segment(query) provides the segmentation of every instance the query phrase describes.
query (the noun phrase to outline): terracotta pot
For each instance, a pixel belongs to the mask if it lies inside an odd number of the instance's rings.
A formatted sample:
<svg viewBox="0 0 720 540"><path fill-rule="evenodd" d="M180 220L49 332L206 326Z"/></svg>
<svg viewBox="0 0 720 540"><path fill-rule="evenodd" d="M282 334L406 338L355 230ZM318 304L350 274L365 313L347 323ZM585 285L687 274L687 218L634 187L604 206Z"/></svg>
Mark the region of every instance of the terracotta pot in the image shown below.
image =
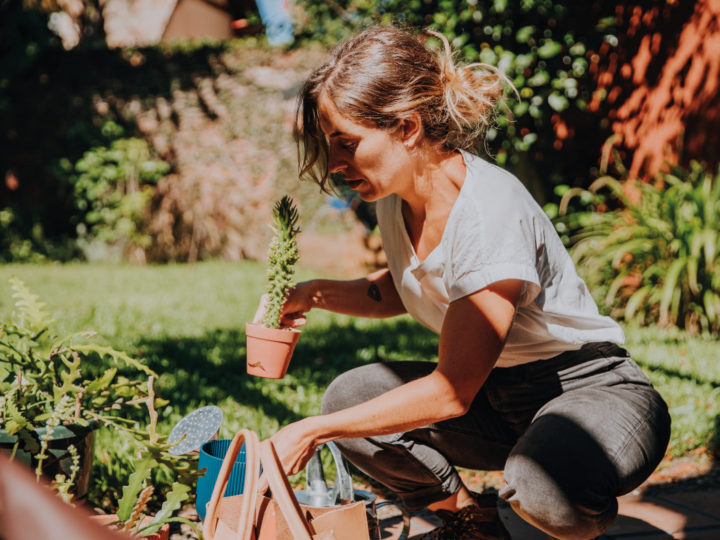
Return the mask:
<svg viewBox="0 0 720 540"><path fill-rule="evenodd" d="M296 344L301 332L296 329L272 329L256 323L246 323L247 351L247 373L256 376L275 379L283 378L286 372Z"/></svg>
<svg viewBox="0 0 720 540"><path fill-rule="evenodd" d="M169 540L169 530L170 526L167 522L156 533L143 537L139 537L145 540ZM116 514L99 514L97 515L90 516L90 519L102 525L108 526L118 520ZM146 517L143 522L151 521L152 517Z"/></svg>

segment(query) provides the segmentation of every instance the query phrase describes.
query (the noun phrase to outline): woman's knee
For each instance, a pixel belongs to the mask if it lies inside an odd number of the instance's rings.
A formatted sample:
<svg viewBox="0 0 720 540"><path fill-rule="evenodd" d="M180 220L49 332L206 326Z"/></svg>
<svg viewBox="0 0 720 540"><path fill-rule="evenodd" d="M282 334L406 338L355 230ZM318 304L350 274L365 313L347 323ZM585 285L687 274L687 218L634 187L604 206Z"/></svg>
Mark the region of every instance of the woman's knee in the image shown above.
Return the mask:
<svg viewBox="0 0 720 540"><path fill-rule="evenodd" d="M352 394L347 390L348 384L348 380L350 372L345 372L334 379L327 388L322 398L321 409L321 414L329 414L336 411L344 409L352 405Z"/></svg>
<svg viewBox="0 0 720 540"><path fill-rule="evenodd" d="M322 414L327 414L356 405L374 397L372 390L377 385L380 374L379 364L369 364L349 370L341 374L332 381L325 392L322 401L321 410Z"/></svg>
<svg viewBox="0 0 720 540"><path fill-rule="evenodd" d="M619 480L615 463L608 454L607 446L600 441L575 413L564 408L547 412L537 418L515 445L505 465L505 478L508 484L504 496L521 517L553 536L559 538L592 538L602 534L613 522L617 513L617 499Z"/></svg>
<svg viewBox="0 0 720 540"><path fill-rule="evenodd" d="M508 459L505 470L507 485L500 494L523 519L555 538L585 540L602 535L616 519L618 508L616 497L611 494L594 491L592 486L576 486L571 490L550 474L541 464L527 456L515 454ZM572 463L567 463L568 467L572 469Z"/></svg>

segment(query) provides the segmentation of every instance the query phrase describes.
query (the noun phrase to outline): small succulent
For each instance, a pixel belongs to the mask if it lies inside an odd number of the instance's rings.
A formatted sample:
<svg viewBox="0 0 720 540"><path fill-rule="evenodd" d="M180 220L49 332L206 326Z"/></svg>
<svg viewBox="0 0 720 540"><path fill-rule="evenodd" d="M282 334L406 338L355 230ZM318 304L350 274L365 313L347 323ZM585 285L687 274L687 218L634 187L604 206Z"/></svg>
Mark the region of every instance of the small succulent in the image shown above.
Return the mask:
<svg viewBox="0 0 720 540"><path fill-rule="evenodd" d="M273 226L274 236L270 244L268 253L267 288L268 302L263 325L269 328L280 328L281 310L289 291L293 287L294 265L299 257L296 237L301 229L297 226L298 218L298 211L292 199L286 195L275 204L273 211Z"/></svg>

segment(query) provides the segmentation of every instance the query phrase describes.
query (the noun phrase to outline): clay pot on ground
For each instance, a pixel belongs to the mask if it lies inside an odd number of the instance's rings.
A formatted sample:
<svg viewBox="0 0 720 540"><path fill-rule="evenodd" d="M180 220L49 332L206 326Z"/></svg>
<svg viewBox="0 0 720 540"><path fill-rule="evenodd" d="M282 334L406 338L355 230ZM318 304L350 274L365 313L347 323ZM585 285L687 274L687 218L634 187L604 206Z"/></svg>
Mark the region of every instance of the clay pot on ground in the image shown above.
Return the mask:
<svg viewBox="0 0 720 540"><path fill-rule="evenodd" d="M165 523L157 532L147 536L141 537L144 540L169 540L169 530L170 526L169 523ZM98 515L89 516L91 520L102 525L108 526L118 520L117 515L113 514L98 514ZM143 522L151 521L152 517L148 517L143 520Z"/></svg>
<svg viewBox="0 0 720 540"><path fill-rule="evenodd" d="M266 378L279 379L284 377L290 362L296 344L301 332L296 329L278 329L268 328L258 323L246 323L246 331L247 373L252 375Z"/></svg>

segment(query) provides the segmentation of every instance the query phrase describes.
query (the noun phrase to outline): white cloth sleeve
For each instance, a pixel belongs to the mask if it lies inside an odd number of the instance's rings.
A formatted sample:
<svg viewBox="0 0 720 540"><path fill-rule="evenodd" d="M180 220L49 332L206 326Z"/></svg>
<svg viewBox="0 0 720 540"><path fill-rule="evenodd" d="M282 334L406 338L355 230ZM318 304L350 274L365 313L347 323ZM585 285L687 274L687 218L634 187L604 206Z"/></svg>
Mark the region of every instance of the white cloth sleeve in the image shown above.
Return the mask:
<svg viewBox="0 0 720 540"><path fill-rule="evenodd" d="M451 241L447 243L447 261L451 261L446 269L444 278L450 302L478 291L495 282L510 279L516 279L526 282L520 304L529 303L540 292L540 279L536 265L537 244L536 240L537 232L532 216L517 205L513 208L512 201L495 200L492 205L479 203L459 209L462 213L453 220L452 230L445 231Z"/></svg>

